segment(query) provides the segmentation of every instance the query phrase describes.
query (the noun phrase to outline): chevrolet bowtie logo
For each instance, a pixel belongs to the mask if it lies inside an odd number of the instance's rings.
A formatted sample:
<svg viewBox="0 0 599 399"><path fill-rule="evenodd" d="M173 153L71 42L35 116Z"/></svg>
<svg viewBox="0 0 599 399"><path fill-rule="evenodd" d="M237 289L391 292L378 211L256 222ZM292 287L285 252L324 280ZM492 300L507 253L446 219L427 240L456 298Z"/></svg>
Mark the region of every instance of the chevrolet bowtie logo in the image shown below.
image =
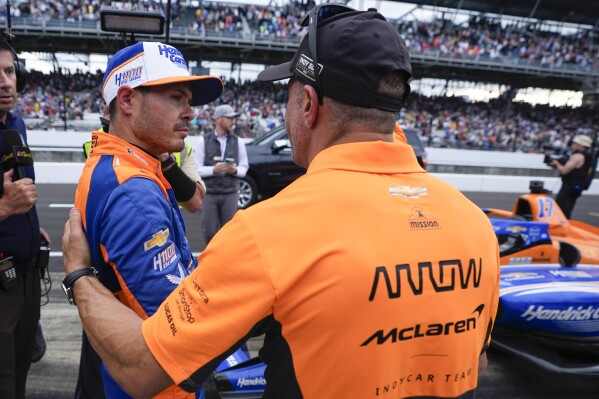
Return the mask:
<svg viewBox="0 0 599 399"><path fill-rule="evenodd" d="M516 225L508 227L504 230L514 233L517 233L526 231L527 229L526 227L518 226L519 225Z"/></svg>
<svg viewBox="0 0 599 399"><path fill-rule="evenodd" d="M403 186L399 186L395 187L389 187L389 194L392 195L404 196L406 198L417 198L423 196L427 194L427 188L424 186L419 187Z"/></svg>
<svg viewBox="0 0 599 399"><path fill-rule="evenodd" d="M152 248L155 247L160 247L166 243L169 236L169 230L165 229L154 234L150 240L144 243L144 250L147 251Z"/></svg>

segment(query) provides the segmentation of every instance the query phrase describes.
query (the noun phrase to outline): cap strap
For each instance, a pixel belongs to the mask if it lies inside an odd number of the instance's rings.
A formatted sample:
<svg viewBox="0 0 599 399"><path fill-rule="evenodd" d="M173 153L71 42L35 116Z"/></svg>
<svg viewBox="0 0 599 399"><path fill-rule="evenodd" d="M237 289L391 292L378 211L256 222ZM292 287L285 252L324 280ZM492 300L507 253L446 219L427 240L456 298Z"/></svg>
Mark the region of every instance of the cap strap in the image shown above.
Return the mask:
<svg viewBox="0 0 599 399"><path fill-rule="evenodd" d="M399 112L402 107L404 102L403 99L399 99L398 97L386 95L384 94L378 93L375 98L372 104L372 107L387 111Z"/></svg>

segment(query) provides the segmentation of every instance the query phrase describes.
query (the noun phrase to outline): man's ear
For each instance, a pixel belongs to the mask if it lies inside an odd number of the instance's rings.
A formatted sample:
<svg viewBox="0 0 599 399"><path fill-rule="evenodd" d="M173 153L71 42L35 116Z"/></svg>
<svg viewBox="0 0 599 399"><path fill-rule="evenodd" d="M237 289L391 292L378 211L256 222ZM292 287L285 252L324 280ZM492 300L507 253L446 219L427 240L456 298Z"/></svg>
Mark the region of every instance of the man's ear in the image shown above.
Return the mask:
<svg viewBox="0 0 599 399"><path fill-rule="evenodd" d="M308 85L304 85L302 92L302 103L305 125L309 128L313 128L313 127L317 120L319 105L317 92L312 86Z"/></svg>
<svg viewBox="0 0 599 399"><path fill-rule="evenodd" d="M133 112L133 101L132 101L135 95L134 89L129 86L125 85L120 87L117 92L116 100L118 103L118 105L122 112L129 115Z"/></svg>

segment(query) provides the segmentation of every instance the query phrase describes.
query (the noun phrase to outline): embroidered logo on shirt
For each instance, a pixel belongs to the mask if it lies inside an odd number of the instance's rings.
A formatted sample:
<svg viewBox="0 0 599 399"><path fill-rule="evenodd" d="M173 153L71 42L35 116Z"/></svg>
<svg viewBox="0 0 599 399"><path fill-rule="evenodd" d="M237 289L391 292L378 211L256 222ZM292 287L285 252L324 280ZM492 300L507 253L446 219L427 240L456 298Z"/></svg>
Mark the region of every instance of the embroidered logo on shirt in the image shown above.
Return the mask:
<svg viewBox="0 0 599 399"><path fill-rule="evenodd" d="M413 208L411 214L408 219L409 225L412 230L433 229L439 229L440 225L438 221L434 216L429 213L425 212L422 208Z"/></svg>
<svg viewBox="0 0 599 399"><path fill-rule="evenodd" d="M405 186L398 186L396 187L389 187L389 194L391 195L402 196L406 198L417 198L421 196L427 195L427 190L426 186L417 187Z"/></svg>
<svg viewBox="0 0 599 399"><path fill-rule="evenodd" d="M166 229L158 232L153 235L152 238L144 243L144 251L147 251L155 247L160 247L166 243L169 236L169 232L168 228Z"/></svg>

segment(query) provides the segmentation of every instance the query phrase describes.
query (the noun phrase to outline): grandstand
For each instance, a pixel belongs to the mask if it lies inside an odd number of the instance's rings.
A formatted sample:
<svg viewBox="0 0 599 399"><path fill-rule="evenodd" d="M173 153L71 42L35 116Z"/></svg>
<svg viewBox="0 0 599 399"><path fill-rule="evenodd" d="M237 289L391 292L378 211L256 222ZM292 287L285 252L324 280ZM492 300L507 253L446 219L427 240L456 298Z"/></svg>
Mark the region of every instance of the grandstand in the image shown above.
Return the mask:
<svg viewBox="0 0 599 399"><path fill-rule="evenodd" d="M401 118L404 126L420 128L430 146L537 152L549 146L565 146L573 135L580 132L595 134L599 126L596 104L599 93L599 41L597 35L599 4L582 0L571 0L565 5L554 0L515 1L418 0L403 2L410 4L408 11L394 21L409 47L413 63L416 93L425 78L443 79L448 87L454 80L502 85L502 95L489 103L469 103L460 98L430 98L421 93L413 95ZM263 64L277 63L290 59L305 31L299 24L312 4L296 2L273 6L216 2L173 1L169 39L186 57L201 66L203 61L226 61L238 65L250 63ZM84 58L91 53L112 54L123 44L118 35L100 31L99 10L102 4L124 7L165 7L164 3L153 1L121 2L63 0L52 2L36 2L15 0L11 12L13 44L20 51L55 52L74 52ZM80 71L75 73L58 69L50 76L32 72L28 91L24 93L20 111L28 118L28 126L45 129L64 127L90 129L81 122L87 113L97 113L101 105L99 86L101 73ZM229 81L221 101L232 102L244 116L240 121L240 132L250 137L280 123L283 117L286 98L281 86ZM530 86L538 88L584 91L582 108L552 108L511 102L519 90ZM195 133L211 130L211 105L197 110ZM165 36L138 36L137 39L165 41ZM417 17L422 11L431 17L426 19Z"/></svg>

